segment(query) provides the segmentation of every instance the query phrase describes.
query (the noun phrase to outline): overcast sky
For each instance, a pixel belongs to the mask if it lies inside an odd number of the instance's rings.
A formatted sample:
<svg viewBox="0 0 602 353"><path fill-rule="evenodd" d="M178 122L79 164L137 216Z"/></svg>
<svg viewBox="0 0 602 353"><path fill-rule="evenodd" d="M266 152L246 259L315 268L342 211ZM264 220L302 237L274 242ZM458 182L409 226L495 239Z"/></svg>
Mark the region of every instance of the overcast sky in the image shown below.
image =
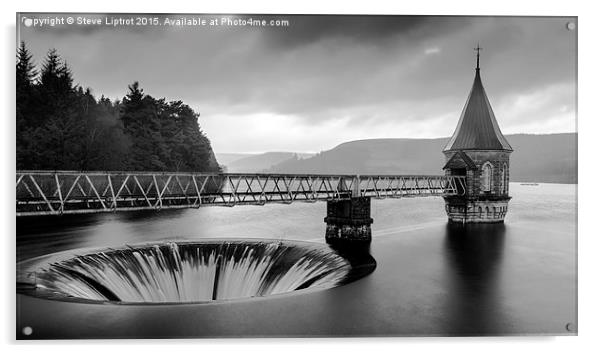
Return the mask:
<svg viewBox="0 0 602 353"><path fill-rule="evenodd" d="M171 100L182 100L200 113L199 124L209 137L216 152L253 152L276 151L315 152L329 149L343 142L360 139L405 137L416 138L450 136L453 132L474 78L475 56L474 48L478 41L483 48L481 55L481 74L486 90L503 133L547 133L576 131L576 29L568 30L567 25L573 18L347 16L258 16L253 19L285 19L290 22L288 27L242 27L224 26L150 27L59 25L52 27L26 27L22 22L19 36L30 48L39 64L49 48L56 48L72 69L79 85L91 88L96 96L124 97L128 84L138 80L146 93ZM49 15L25 14L30 18L45 18ZM86 15L104 21L105 15ZM202 16L208 21L221 15Z"/></svg>

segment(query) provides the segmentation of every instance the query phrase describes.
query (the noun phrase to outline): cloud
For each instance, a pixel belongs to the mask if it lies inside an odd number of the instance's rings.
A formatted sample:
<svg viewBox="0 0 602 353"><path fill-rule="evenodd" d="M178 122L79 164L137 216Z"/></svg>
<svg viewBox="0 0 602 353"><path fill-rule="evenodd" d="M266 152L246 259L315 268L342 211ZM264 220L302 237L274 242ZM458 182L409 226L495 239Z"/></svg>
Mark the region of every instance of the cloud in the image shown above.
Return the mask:
<svg viewBox="0 0 602 353"><path fill-rule="evenodd" d="M503 121L506 128L504 131L513 133L545 131L550 133L555 132L571 132L576 131L576 87L574 83L570 82L565 82L547 86L540 89L527 92L519 92L506 96L500 103L496 115L503 117ZM528 119L532 116L539 117L546 117L542 119Z"/></svg>
<svg viewBox="0 0 602 353"><path fill-rule="evenodd" d="M432 47L425 49L424 53L427 55L437 54L441 52L440 48L436 47Z"/></svg>
<svg viewBox="0 0 602 353"><path fill-rule="evenodd" d="M547 132L574 125L576 66L576 32L565 29L568 18L543 17L312 16L268 15L265 19L290 19L289 27L223 27L209 28L191 27L129 31L125 30L73 31L20 31L39 62L49 48L55 47L71 65L77 82L93 88L94 93L116 98L124 95L129 84L137 79L148 94L185 101L201 114L200 123L219 150L236 151L279 150L290 149L304 151L324 149L349 138L448 136L452 133L473 80L475 62L474 47L478 41L484 49L481 56L481 71L485 87L504 132Z"/></svg>
<svg viewBox="0 0 602 353"><path fill-rule="evenodd" d="M419 40L428 34L465 25L450 18L443 17L436 20L432 17L422 16L377 16L355 15L346 16L338 15L309 15L305 16L286 16L292 25L284 30L266 31L266 41L269 47L283 49L308 45L333 39L350 43L359 43L373 46L394 44L394 39L402 36L407 39L414 39Z"/></svg>

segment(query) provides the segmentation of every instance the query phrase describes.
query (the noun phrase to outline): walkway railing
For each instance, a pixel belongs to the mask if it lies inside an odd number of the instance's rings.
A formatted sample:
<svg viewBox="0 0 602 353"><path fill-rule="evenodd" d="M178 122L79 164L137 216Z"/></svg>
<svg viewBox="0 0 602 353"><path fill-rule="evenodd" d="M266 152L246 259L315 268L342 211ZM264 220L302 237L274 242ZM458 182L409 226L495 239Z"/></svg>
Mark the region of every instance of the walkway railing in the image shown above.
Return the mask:
<svg viewBox="0 0 602 353"><path fill-rule="evenodd" d="M153 172L121 172L17 171L16 176L16 210L17 216L105 212L150 209L181 208L195 208L214 205L231 206L244 204L261 205L268 203L314 202L320 200L347 199L358 196L381 198L391 198L460 195L465 194L465 177L458 176L402 175L321 175L299 174L231 174L177 173Z"/></svg>

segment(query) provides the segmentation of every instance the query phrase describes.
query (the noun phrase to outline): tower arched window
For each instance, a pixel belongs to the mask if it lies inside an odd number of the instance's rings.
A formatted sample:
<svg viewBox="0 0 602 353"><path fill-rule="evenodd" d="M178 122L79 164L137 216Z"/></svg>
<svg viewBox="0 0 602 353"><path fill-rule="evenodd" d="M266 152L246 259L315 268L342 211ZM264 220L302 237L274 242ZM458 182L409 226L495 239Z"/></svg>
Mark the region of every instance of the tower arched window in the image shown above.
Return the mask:
<svg viewBox="0 0 602 353"><path fill-rule="evenodd" d="M492 189L492 185L493 167L490 162L486 162L482 167L481 174L481 190L485 192L490 192Z"/></svg>
<svg viewBox="0 0 602 353"><path fill-rule="evenodd" d="M501 184L501 188L502 194L507 194L508 192L508 184L509 180L508 175L508 170L507 165L505 162L502 167L501 174L501 180L502 180Z"/></svg>

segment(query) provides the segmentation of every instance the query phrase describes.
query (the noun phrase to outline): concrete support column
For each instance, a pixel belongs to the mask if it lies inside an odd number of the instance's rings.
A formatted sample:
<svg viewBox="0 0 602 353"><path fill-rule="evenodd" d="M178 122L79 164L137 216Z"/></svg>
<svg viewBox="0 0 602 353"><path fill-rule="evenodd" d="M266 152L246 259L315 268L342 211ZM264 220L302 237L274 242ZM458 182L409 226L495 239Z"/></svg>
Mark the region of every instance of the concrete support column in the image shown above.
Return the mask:
<svg viewBox="0 0 602 353"><path fill-rule="evenodd" d="M324 219L326 226L326 242L330 244L345 243L371 243L371 225L374 221L370 216L370 197L353 197L348 200L337 200L327 201L327 215Z"/></svg>

